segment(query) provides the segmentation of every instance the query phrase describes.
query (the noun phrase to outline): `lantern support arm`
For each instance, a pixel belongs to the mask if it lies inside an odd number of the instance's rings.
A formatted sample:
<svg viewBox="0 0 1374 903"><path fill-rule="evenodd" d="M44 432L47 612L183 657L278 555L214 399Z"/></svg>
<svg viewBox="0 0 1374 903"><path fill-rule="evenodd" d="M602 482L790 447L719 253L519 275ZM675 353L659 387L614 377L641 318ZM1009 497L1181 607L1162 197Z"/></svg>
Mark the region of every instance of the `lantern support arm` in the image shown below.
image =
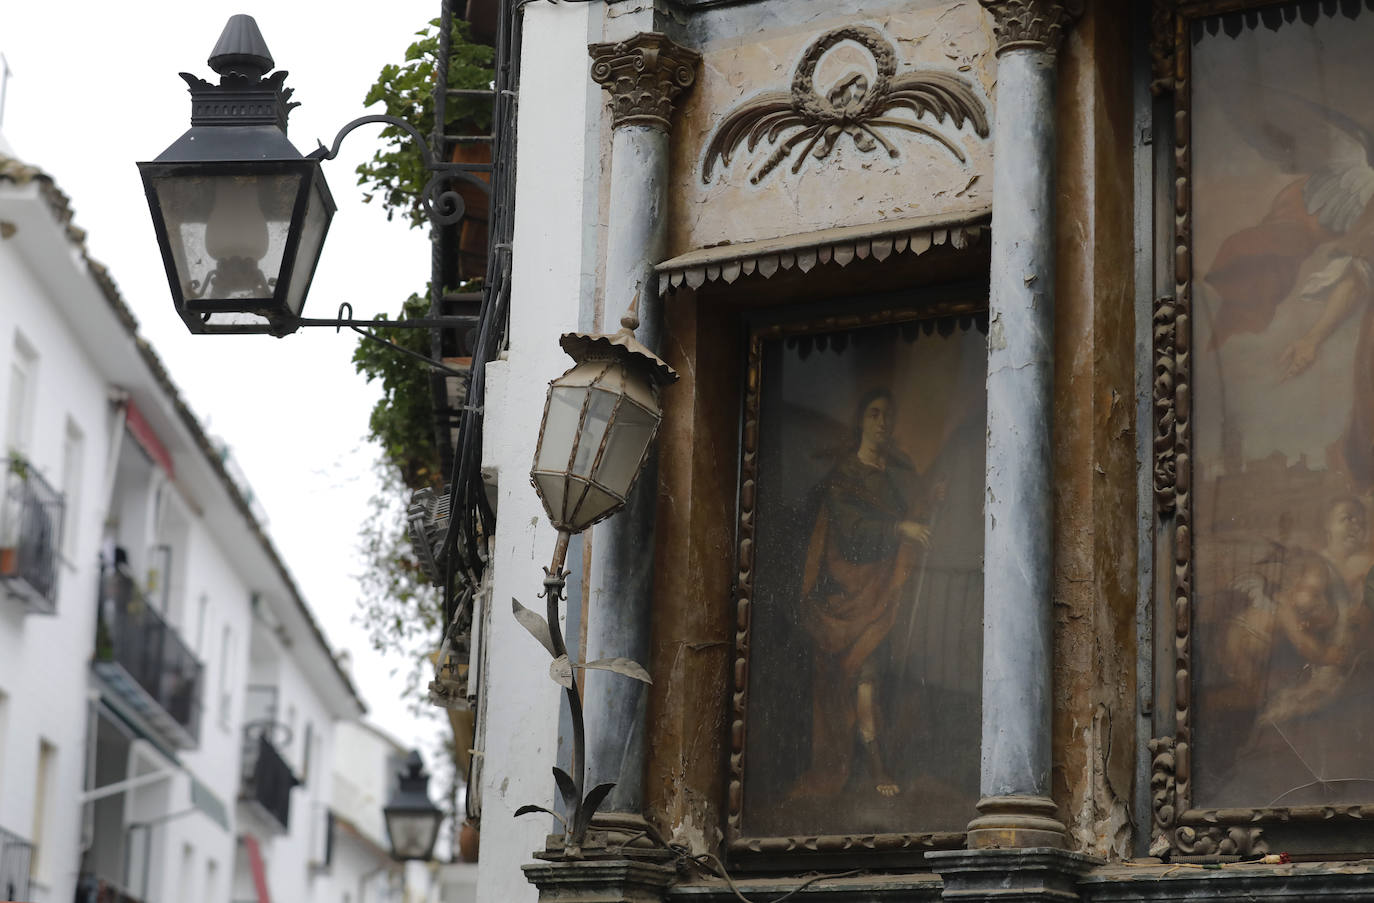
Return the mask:
<svg viewBox="0 0 1374 903"><path fill-rule="evenodd" d="M319 318L298 318L292 322L295 326L306 327L332 326L338 331L346 326L365 338L419 360L452 376L467 377L469 373L449 366L370 332L362 327L416 329L420 328L429 329L455 328L464 325L470 325L470 319L461 317L431 317L407 319L393 321L385 319L361 320L353 319L351 304L343 301L339 308L339 317L335 319Z"/></svg>
<svg viewBox="0 0 1374 903"><path fill-rule="evenodd" d="M385 114L369 114L355 119L343 126L335 137L331 147L327 147L322 143L313 151L307 155L307 159L322 160L332 160L336 158L344 138L358 127L372 123L381 123L399 128L411 136L420 151L426 171L435 171L433 154L421 133L411 124L397 117Z"/></svg>
<svg viewBox="0 0 1374 903"><path fill-rule="evenodd" d="M436 161L432 150L419 130L405 120L386 114L370 114L353 120L342 127L329 148L322 144L307 155L307 159L322 161L335 159L344 138L355 129L365 124L380 123L400 129L410 136L421 155L425 169L431 176L421 193L421 204L435 226L451 225L460 221L465 216L466 204L459 192L444 187L448 182L457 179L489 194L491 185L472 174L478 172L492 172L493 164L446 163Z"/></svg>

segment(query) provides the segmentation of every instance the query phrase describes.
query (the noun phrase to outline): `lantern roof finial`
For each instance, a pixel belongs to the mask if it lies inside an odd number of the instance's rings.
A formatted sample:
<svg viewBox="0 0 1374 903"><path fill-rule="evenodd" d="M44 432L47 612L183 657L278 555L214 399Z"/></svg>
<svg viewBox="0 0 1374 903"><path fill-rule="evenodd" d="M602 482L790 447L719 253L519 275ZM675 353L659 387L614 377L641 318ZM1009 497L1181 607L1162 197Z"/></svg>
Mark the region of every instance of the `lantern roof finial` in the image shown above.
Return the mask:
<svg viewBox="0 0 1374 903"><path fill-rule="evenodd" d="M247 14L235 14L229 19L207 61L210 67L224 78L238 77L254 83L274 68L275 63L255 20Z"/></svg>
<svg viewBox="0 0 1374 903"><path fill-rule="evenodd" d="M569 332L560 336L560 346L577 362L601 357L644 366L657 385L666 385L677 381L679 377L675 370L635 338L634 330L641 324L636 313L640 295L636 295L620 322L622 328L614 334Z"/></svg>

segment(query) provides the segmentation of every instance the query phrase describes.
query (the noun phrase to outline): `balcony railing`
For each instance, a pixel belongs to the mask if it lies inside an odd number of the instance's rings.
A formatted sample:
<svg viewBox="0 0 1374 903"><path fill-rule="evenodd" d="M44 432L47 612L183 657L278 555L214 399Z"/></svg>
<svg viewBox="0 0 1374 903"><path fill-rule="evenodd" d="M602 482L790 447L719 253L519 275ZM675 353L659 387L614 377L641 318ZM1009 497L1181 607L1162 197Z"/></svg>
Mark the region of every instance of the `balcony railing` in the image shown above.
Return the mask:
<svg viewBox="0 0 1374 903"><path fill-rule="evenodd" d="M33 846L19 836L0 828L0 894L5 901L27 901L30 897L29 880Z"/></svg>
<svg viewBox="0 0 1374 903"><path fill-rule="evenodd" d="M85 871L79 876L76 897L77 903L143 903L140 899L127 892L117 884Z"/></svg>
<svg viewBox="0 0 1374 903"><path fill-rule="evenodd" d="M197 746L202 706L203 667L182 639L138 589L133 579L121 569L107 568L102 572L94 669L137 713L149 721L172 745L184 749Z"/></svg>
<svg viewBox="0 0 1374 903"><path fill-rule="evenodd" d="M244 729L243 769L240 790L240 800L257 808L260 813L268 818L284 832L289 828L291 790L299 783L286 762L273 744L269 741L268 736L277 725L269 722L250 722Z"/></svg>
<svg viewBox="0 0 1374 903"><path fill-rule="evenodd" d="M0 579L9 595L19 598L31 612L51 614L55 611L58 579L58 562L64 503L62 495L54 490L28 463L19 459L0 460L0 556Z"/></svg>

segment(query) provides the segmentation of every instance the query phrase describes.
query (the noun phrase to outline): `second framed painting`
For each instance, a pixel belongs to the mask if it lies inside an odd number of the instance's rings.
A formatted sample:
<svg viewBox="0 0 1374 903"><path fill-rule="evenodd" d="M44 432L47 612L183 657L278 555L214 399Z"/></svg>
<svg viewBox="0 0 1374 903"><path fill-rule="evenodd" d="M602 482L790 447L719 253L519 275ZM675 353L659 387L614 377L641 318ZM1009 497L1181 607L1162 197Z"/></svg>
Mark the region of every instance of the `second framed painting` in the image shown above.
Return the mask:
<svg viewBox="0 0 1374 903"><path fill-rule="evenodd" d="M827 317L754 322L749 328L740 471L736 658L727 841L737 860L807 851L839 859L916 858L926 849L959 845L978 798L982 613L982 569L986 346L986 302L979 300Z"/></svg>

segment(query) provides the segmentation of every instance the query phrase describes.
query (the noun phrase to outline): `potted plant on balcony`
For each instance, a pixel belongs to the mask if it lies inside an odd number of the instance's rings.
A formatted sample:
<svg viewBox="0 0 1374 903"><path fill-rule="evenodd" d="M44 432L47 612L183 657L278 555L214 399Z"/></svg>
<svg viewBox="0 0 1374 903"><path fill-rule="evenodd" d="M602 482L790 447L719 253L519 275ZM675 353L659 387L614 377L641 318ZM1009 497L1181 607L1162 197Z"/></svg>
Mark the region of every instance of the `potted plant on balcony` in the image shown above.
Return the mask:
<svg viewBox="0 0 1374 903"><path fill-rule="evenodd" d="M11 449L6 462L3 486L0 486L0 513L0 576L11 576L17 573L19 564L18 547L20 537L25 485L29 474L29 461L20 453Z"/></svg>

